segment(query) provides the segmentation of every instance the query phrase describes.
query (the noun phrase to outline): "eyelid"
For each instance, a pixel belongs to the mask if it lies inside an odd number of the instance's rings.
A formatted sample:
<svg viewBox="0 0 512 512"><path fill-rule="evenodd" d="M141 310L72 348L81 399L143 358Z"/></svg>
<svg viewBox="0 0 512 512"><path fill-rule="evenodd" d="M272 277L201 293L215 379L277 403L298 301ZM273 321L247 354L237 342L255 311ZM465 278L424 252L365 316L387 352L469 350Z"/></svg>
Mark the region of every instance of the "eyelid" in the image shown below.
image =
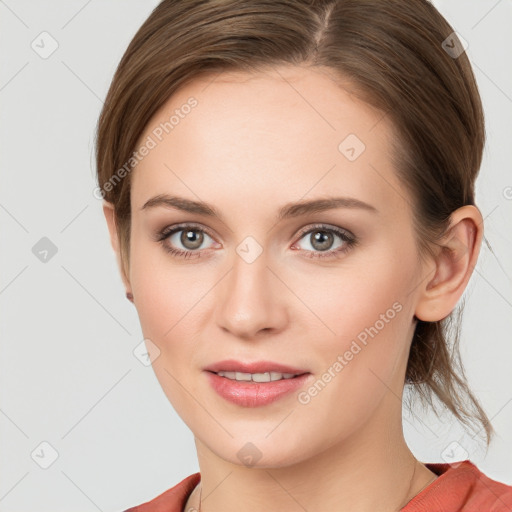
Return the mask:
<svg viewBox="0 0 512 512"><path fill-rule="evenodd" d="M337 233L343 234L350 238L354 239L356 237L349 230L337 226L324 223L318 223L314 224L311 224L301 230L297 235L297 237L302 238L306 234L312 231L317 230L331 230Z"/></svg>
<svg viewBox="0 0 512 512"><path fill-rule="evenodd" d="M168 226L156 232L157 241L161 237L167 237L174 233L179 231L188 229L192 230L196 229L196 230L205 232L209 236L218 243L215 236L212 231L208 228L200 224L192 222L185 222L174 225Z"/></svg>

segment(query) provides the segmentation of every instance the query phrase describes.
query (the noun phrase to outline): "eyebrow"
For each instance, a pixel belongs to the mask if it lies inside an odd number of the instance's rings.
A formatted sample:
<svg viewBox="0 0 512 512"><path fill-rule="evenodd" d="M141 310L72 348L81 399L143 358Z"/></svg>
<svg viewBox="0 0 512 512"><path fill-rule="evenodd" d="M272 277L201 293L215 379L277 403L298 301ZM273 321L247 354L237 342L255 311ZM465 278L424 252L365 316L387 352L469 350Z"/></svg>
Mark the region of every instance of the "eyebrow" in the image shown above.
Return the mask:
<svg viewBox="0 0 512 512"><path fill-rule="evenodd" d="M331 197L327 198L321 198L293 203L288 203L279 209L277 219L281 220L338 208L360 209L375 213L379 213L375 207L358 199L350 197ZM208 203L201 201L196 201L166 194L160 194L146 201L140 210L146 210L157 207L162 207L180 210L185 212L198 214L209 217L215 217L223 221L223 217L217 209Z"/></svg>

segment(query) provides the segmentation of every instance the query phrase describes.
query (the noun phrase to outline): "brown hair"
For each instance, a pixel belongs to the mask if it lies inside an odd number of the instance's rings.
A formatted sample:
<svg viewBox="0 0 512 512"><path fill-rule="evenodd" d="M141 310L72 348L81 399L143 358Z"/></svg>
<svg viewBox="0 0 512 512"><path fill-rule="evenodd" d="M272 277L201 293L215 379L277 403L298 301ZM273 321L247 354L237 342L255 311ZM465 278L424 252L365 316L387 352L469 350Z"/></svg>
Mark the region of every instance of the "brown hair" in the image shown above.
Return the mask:
<svg viewBox="0 0 512 512"><path fill-rule="evenodd" d="M453 29L435 8L426 0L163 0L153 11L132 39L117 68L98 122L96 138L96 163L101 197L113 204L121 250L122 272L128 276L130 236L130 174L126 167L149 120L178 89L201 74L233 70L255 72L267 66L285 65L308 65L329 68L345 83L354 84L353 94L389 116L398 134L394 155L397 175L410 194L420 258L430 254L448 228L451 213L463 205L474 205L474 185L480 167L485 138L483 110L474 75L465 52L449 52L461 48ZM436 397L465 425L479 423L486 433L488 446L494 431L478 401L469 390L458 350L461 309L455 324L453 311L448 317L436 322L418 321L412 342L406 373L406 383L412 384L424 403L436 408L432 400Z"/></svg>

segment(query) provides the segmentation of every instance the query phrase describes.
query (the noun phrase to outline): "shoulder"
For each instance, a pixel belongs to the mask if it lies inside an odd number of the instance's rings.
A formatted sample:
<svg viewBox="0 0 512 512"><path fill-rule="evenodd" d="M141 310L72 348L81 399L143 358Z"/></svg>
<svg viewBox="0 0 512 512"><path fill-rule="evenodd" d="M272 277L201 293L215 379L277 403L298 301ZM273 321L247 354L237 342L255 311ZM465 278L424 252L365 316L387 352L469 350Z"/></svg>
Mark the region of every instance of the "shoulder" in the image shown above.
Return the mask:
<svg viewBox="0 0 512 512"><path fill-rule="evenodd" d="M401 510L405 512L477 512L510 512L512 508L512 486L493 480L480 471L471 461L467 460L455 464L439 463L424 463L428 468L438 475L437 479L414 498Z"/></svg>
<svg viewBox="0 0 512 512"><path fill-rule="evenodd" d="M200 480L200 473L194 473L184 479L173 487L167 490L150 501L144 503L128 509L123 512L182 512L186 502L193 490Z"/></svg>

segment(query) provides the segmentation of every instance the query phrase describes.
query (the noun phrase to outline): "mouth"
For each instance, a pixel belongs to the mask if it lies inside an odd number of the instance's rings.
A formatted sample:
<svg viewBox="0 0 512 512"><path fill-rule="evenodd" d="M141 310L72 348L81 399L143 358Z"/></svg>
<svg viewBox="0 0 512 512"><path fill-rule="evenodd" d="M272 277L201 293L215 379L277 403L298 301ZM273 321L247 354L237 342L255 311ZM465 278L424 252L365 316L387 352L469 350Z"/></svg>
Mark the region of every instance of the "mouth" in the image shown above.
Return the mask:
<svg viewBox="0 0 512 512"><path fill-rule="evenodd" d="M298 368L271 361L258 361L246 363L234 360L224 360L213 364L204 368L204 370L214 373L221 377L242 382L254 382L258 383L265 382L271 382L286 379L291 379L306 374L311 373L307 370Z"/></svg>
<svg viewBox="0 0 512 512"><path fill-rule="evenodd" d="M232 360L225 360L213 364L203 369L208 376L210 385L218 394L226 400L242 407L258 407L267 405L288 395L298 390L313 379L310 371L270 361L260 361L248 363Z"/></svg>
<svg viewBox="0 0 512 512"><path fill-rule="evenodd" d="M298 374L290 373L273 372L253 373L226 371L220 371L218 372L211 372L216 374L220 377L224 377L233 380L241 382L252 382L257 383L270 382L288 379L293 379L308 372Z"/></svg>

